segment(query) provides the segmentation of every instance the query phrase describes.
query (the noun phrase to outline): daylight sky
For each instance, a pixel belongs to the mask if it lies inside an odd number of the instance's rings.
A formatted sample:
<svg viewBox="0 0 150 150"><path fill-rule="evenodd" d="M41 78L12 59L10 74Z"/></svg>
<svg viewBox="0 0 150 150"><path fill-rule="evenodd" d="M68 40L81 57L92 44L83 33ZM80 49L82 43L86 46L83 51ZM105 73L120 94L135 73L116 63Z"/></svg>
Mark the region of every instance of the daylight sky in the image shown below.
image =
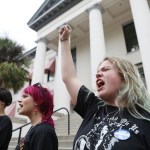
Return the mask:
<svg viewBox="0 0 150 150"><path fill-rule="evenodd" d="M15 41L19 44L23 46L24 46L25 50L27 50L27 51L31 49L35 46L36 46L36 43L35 43L37 36L36 32L29 28L27 24L27 23L31 18L44 1L45 0L0 0L0 37L6 37L6 36Z"/></svg>

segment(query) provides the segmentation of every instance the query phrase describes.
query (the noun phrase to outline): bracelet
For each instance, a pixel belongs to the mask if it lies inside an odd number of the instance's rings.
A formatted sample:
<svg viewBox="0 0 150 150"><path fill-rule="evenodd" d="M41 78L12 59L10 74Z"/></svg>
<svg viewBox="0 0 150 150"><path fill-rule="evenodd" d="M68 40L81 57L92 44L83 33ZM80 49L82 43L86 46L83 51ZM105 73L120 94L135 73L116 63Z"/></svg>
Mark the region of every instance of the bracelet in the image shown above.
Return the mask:
<svg viewBox="0 0 150 150"><path fill-rule="evenodd" d="M61 40L59 41L61 42L69 40L67 39L63 39Z"/></svg>

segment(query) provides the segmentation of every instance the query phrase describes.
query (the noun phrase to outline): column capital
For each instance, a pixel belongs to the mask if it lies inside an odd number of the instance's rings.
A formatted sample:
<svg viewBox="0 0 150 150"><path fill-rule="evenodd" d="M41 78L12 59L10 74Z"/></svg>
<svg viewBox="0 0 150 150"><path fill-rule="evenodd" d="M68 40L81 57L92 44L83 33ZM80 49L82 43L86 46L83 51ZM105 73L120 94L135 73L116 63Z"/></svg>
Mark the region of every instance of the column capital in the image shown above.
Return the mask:
<svg viewBox="0 0 150 150"><path fill-rule="evenodd" d="M37 43L41 41L42 41L46 44L47 44L51 41L47 40L44 36L44 38L40 38L35 41Z"/></svg>
<svg viewBox="0 0 150 150"><path fill-rule="evenodd" d="M96 8L100 10L102 14L105 12L104 8L99 4L98 3L94 5L87 9L88 14L91 10Z"/></svg>

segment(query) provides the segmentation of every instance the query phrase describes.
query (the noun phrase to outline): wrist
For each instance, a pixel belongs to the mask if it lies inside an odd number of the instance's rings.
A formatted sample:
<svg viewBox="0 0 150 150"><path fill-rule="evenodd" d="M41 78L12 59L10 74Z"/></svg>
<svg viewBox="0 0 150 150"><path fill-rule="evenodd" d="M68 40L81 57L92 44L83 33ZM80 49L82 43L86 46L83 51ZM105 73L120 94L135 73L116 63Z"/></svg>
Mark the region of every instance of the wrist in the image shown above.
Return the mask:
<svg viewBox="0 0 150 150"><path fill-rule="evenodd" d="M60 39L60 42L67 41L69 39Z"/></svg>

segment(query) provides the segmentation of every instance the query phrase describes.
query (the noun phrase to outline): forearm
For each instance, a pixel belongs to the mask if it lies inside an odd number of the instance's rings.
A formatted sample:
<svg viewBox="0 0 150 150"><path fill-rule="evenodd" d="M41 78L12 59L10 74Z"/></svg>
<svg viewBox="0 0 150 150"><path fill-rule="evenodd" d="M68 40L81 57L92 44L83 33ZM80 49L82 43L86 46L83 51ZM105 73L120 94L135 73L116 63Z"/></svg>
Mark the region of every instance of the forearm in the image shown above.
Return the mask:
<svg viewBox="0 0 150 150"><path fill-rule="evenodd" d="M69 26L66 25L62 27L60 31L60 42L61 46L60 44L61 52L61 66L62 78L70 95L74 105L76 104L78 92L81 86L81 84L79 80L76 75L76 72L74 64L71 53L70 39L70 35L71 29ZM69 40L66 40L67 39Z"/></svg>
<svg viewBox="0 0 150 150"><path fill-rule="evenodd" d="M70 45L70 41L68 40L64 40L66 41L62 41L61 44L61 66L62 64L61 68L62 74L62 78L64 82L67 80L71 80L69 79L76 77L76 72L74 64L71 53Z"/></svg>

